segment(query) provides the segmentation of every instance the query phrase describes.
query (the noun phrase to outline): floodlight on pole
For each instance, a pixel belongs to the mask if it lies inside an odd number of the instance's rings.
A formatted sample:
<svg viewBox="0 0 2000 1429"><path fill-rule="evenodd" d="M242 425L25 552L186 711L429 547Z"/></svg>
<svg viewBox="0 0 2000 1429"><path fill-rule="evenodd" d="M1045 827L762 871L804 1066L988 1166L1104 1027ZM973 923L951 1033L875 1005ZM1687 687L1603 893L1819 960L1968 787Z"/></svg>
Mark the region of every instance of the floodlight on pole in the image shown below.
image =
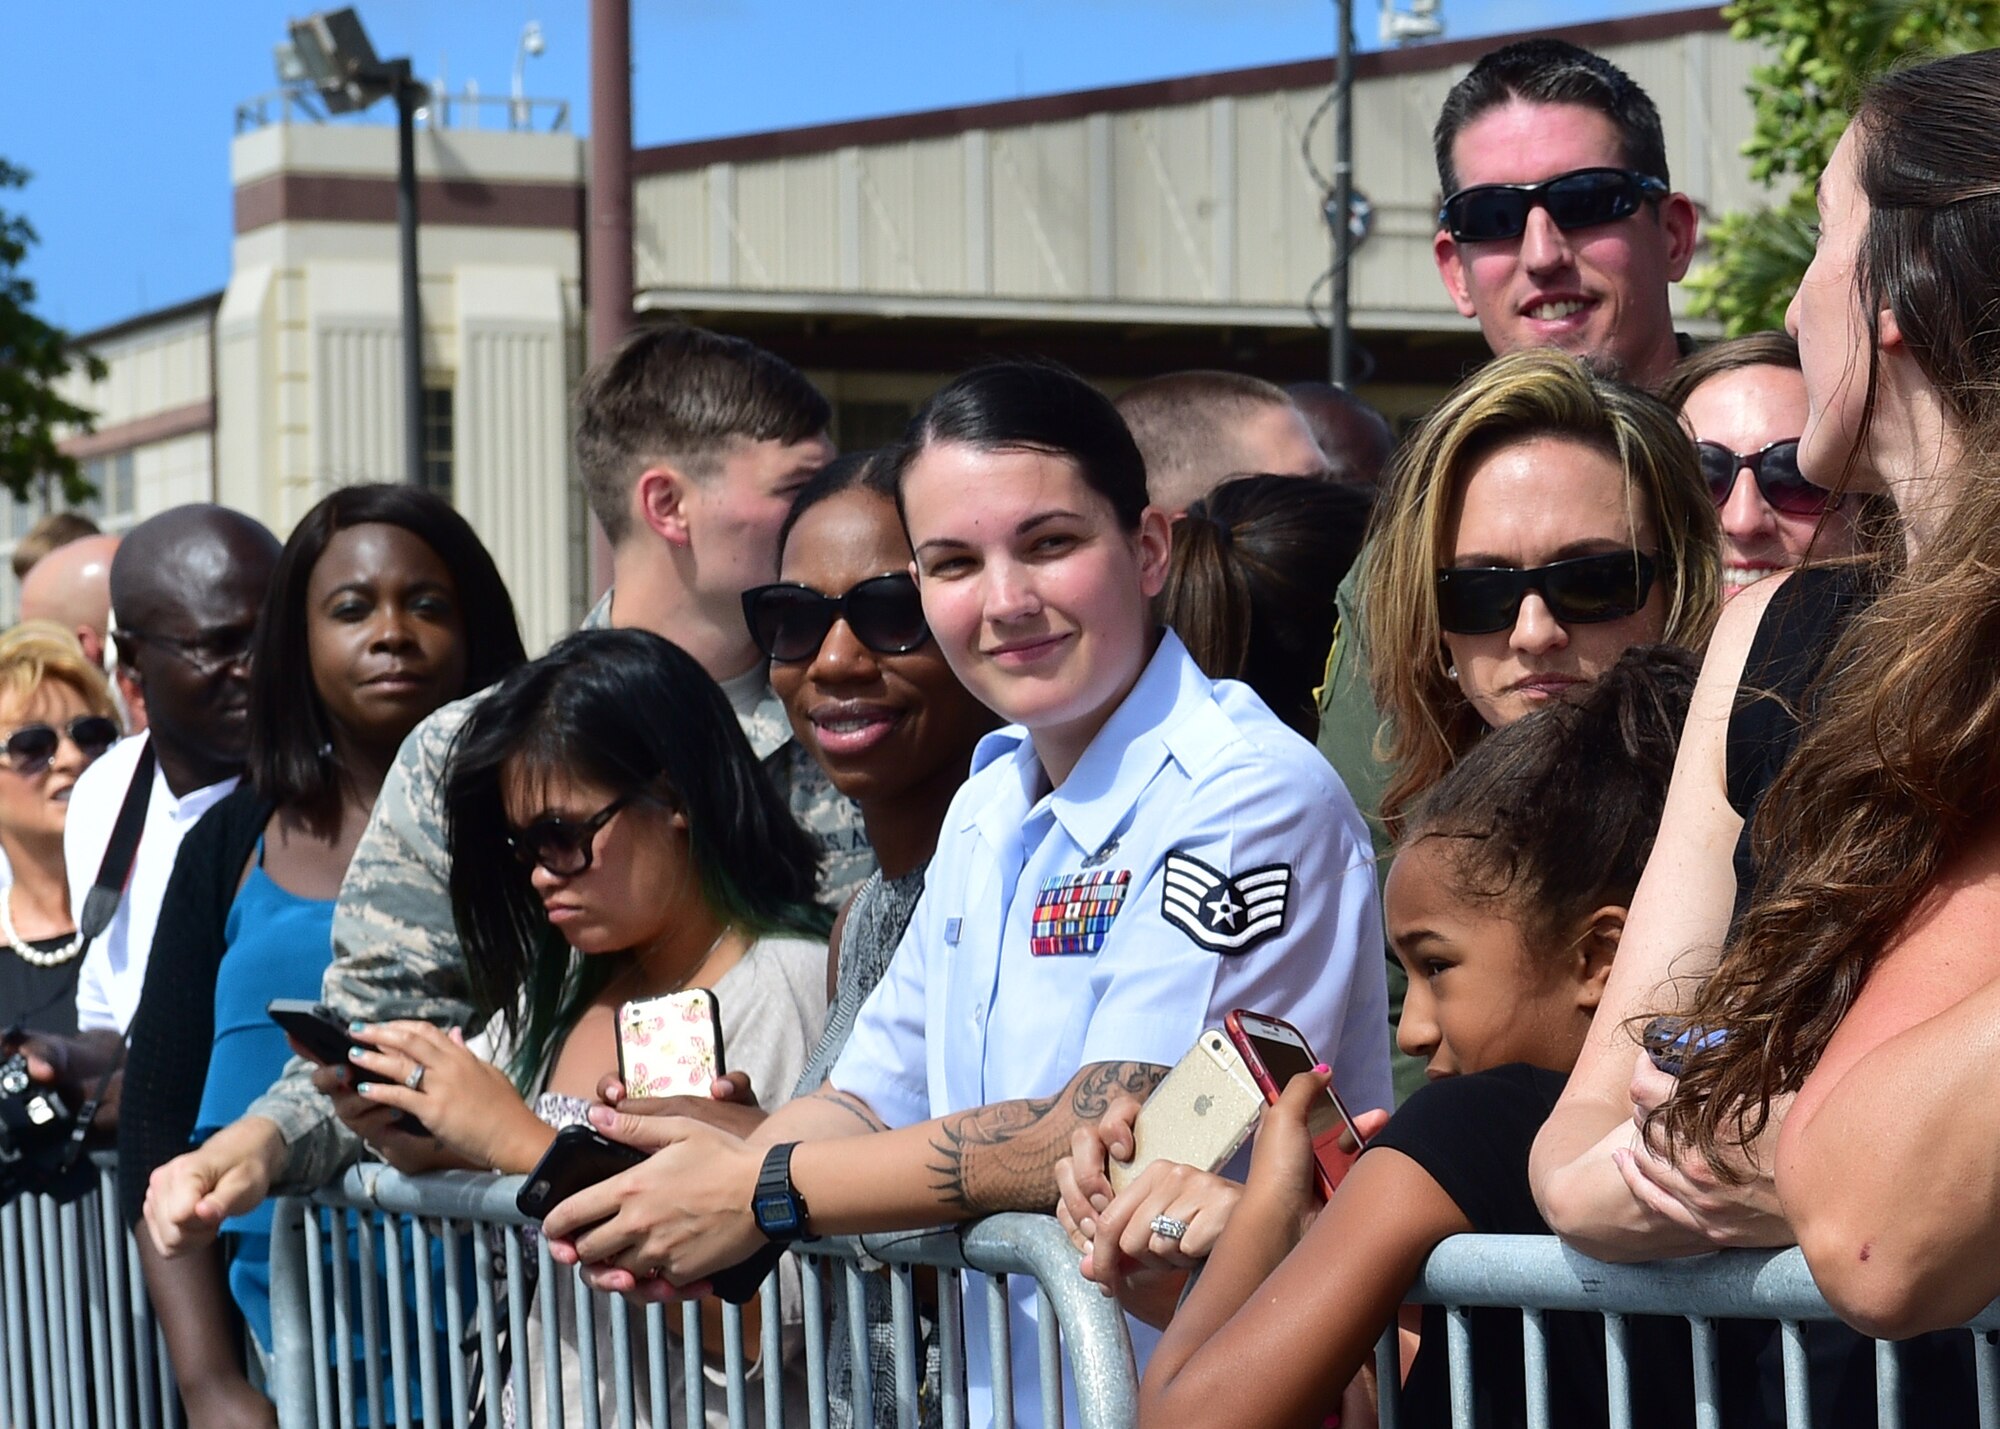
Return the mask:
<svg viewBox="0 0 2000 1429"><path fill-rule="evenodd" d="M1412 0L1407 11L1397 10L1395 0L1381 0L1380 17L1380 40L1383 45L1398 45L1442 36L1445 23L1439 13L1441 0Z"/></svg>
<svg viewBox="0 0 2000 1429"><path fill-rule="evenodd" d="M410 59L380 60L356 12L351 7L315 13L289 23L290 45L277 48L279 75L290 82L296 77L314 88L329 113L355 113L386 97L394 99L398 117L397 211L401 277L404 418L406 482L419 486L423 479L423 391L422 330L417 243L417 201L415 139L415 114L429 97L428 87L414 78Z"/></svg>
<svg viewBox="0 0 2000 1429"><path fill-rule="evenodd" d="M523 25L513 69L510 110L510 126L517 129L530 128L530 109L525 92L525 69L528 58L543 55L546 46L542 28L537 20L531 19Z"/></svg>

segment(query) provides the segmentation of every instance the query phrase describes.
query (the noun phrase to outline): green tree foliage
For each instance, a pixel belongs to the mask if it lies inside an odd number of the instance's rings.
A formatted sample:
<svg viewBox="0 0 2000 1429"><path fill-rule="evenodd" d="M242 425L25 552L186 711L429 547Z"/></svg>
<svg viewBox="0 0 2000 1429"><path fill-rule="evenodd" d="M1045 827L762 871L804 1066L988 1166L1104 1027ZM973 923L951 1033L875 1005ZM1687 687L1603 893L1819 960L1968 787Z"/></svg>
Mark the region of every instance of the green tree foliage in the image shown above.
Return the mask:
<svg viewBox="0 0 2000 1429"><path fill-rule="evenodd" d="M1776 191L1791 187L1781 202L1746 213L1726 214L1708 226L1714 261L1689 279L1697 311L1720 318L1731 336L1780 327L1786 306L1812 254L1813 190L1860 94L1870 78L1899 61L2000 45L2000 0L1737 0L1723 9L1734 38L1763 46L1771 59L1753 70L1750 90L1755 116L1752 136L1745 146L1753 177Z"/></svg>
<svg viewBox="0 0 2000 1429"><path fill-rule="evenodd" d="M37 236L25 217L0 209L0 486L22 501L57 484L67 504L81 503L96 493L75 460L58 450L54 429L62 424L89 431L93 414L61 398L52 384L79 365L93 377L102 377L105 368L95 357L71 350L68 334L34 315L35 287L19 270ZM28 179L26 172L0 160L0 190L22 187Z"/></svg>

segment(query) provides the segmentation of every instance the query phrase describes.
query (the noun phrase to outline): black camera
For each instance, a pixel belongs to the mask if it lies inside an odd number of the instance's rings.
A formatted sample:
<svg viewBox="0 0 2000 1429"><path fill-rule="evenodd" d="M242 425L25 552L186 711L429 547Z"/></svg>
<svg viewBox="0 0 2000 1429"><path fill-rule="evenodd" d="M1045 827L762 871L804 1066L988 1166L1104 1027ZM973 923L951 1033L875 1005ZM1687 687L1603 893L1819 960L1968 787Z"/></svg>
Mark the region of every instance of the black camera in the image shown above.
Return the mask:
<svg viewBox="0 0 2000 1429"><path fill-rule="evenodd" d="M17 1051L0 1064L0 1204L25 1191L48 1193L68 1189L74 1157L68 1152L74 1133L74 1113L58 1090L32 1081L25 1055Z"/></svg>

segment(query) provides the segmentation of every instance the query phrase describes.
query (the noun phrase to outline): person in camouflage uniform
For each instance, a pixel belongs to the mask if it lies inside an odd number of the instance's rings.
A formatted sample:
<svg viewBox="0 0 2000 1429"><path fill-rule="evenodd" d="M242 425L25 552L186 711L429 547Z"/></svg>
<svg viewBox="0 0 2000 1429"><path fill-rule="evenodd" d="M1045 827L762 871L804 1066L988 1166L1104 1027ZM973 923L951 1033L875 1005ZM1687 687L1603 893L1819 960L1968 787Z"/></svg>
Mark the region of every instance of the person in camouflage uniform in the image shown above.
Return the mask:
<svg viewBox="0 0 2000 1429"><path fill-rule="evenodd" d="M747 342L680 325L645 328L586 374L577 393L576 458L594 511L613 546L614 587L587 617L584 627L637 626L679 643L719 680L764 768L826 852L820 894L829 905L841 905L874 868L857 807L838 793L795 738L744 623L739 595L775 568L778 531L799 487L831 457L828 404L795 367ZM481 1025L496 1009L474 1007L451 909L440 790L451 743L475 696L438 710L412 733L397 756L343 884L333 924L334 959L323 983L323 1001L341 1017L370 1023L412 1017L462 1029ZM208 1242L223 1217L250 1208L275 1188L312 1188L330 1180L362 1151L311 1082L313 1064L294 1058L281 1079L237 1122L156 1173L146 1204L147 1225L165 1255Z"/></svg>

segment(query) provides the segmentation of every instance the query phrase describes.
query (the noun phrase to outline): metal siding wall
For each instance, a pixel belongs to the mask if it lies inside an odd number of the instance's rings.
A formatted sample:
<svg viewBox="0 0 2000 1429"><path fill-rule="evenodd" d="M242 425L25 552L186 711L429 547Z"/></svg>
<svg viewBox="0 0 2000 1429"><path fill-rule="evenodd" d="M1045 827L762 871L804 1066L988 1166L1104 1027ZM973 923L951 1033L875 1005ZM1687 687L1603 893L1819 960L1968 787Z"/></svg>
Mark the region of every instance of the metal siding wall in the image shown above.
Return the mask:
<svg viewBox="0 0 2000 1429"><path fill-rule="evenodd" d="M1147 110L1115 117L1114 124L1118 297L1143 301L1214 302L1220 286L1214 268L1215 254L1208 219L1213 210L1210 105L1202 104Z"/></svg>
<svg viewBox="0 0 2000 1429"><path fill-rule="evenodd" d="M739 287L826 290L839 286L840 257L838 240L837 155L825 154L736 168L737 199L736 270Z"/></svg>
<svg viewBox="0 0 2000 1429"><path fill-rule="evenodd" d="M310 444L316 458L310 481L285 481L270 520L275 528L287 530L323 492L339 486L401 478L402 394L400 332L392 319L374 323L348 318L315 323L316 383L315 423Z"/></svg>
<svg viewBox="0 0 2000 1429"><path fill-rule="evenodd" d="M1089 160L1085 120L993 132L990 150L993 201L990 208L994 235L992 246L995 294L1006 297L1068 299L1088 296L1091 253L1087 203Z"/></svg>
<svg viewBox="0 0 2000 1429"><path fill-rule="evenodd" d="M635 185L635 226L637 233L634 275L639 286L703 286L709 281L709 199L706 170L644 178Z"/></svg>
<svg viewBox="0 0 2000 1429"><path fill-rule="evenodd" d="M509 588L529 651L538 652L573 626L577 615L571 608L569 478L566 423L567 343L562 295L551 274L496 269L461 273L460 321L464 359L457 376L455 502L488 545Z"/></svg>
<svg viewBox="0 0 2000 1429"><path fill-rule="evenodd" d="M965 170L958 140L944 140L887 146L859 152L856 179L862 288L869 291L897 293L965 292Z"/></svg>

